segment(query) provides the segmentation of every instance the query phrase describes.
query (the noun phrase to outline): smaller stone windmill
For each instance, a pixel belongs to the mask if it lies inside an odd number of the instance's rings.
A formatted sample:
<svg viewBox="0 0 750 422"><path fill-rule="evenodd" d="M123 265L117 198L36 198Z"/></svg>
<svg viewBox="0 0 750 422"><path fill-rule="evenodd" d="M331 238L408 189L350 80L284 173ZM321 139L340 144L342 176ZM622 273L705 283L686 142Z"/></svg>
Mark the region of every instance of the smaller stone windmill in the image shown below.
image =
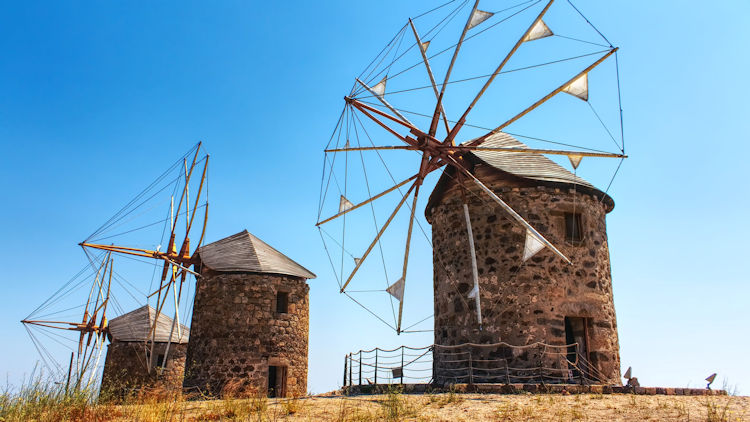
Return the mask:
<svg viewBox="0 0 750 422"><path fill-rule="evenodd" d="M195 267L202 275L198 278L192 320L190 341L188 345L184 387L198 389L207 394L218 395L227 392L267 393L273 397L296 396L306 394L309 318L308 279L316 278L314 274L248 232L244 231L199 248Z"/></svg>
<svg viewBox="0 0 750 422"><path fill-rule="evenodd" d="M114 396L123 396L132 390L146 386L151 387L162 387L168 389L181 388L185 364L185 357L190 330L182 324L178 331L172 330L173 320L163 313L158 314L153 307L146 305L111 320L108 329L109 343L102 378L101 390ZM158 371L149 371L149 368L158 368ZM152 339L154 347L150 348ZM150 332L154 326L154 333Z"/></svg>

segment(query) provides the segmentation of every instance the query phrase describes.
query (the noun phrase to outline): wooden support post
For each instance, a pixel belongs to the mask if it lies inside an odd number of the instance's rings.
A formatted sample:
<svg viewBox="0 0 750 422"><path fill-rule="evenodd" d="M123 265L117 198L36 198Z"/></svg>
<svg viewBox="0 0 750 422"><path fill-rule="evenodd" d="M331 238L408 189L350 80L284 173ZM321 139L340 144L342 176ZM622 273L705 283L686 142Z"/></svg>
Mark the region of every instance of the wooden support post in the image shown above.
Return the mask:
<svg viewBox="0 0 750 422"><path fill-rule="evenodd" d="M349 356L345 355L344 365L344 369L343 382L342 386L345 387L347 386L347 367L348 361L347 363L348 357Z"/></svg>
<svg viewBox="0 0 750 422"><path fill-rule="evenodd" d="M475 297L474 295L478 323L480 332L482 329L482 325L481 304L478 279L478 272L474 242L468 206L465 202L463 205L464 214L466 222L470 253L472 268L472 273L474 288L476 291Z"/></svg>
<svg viewBox="0 0 750 422"><path fill-rule="evenodd" d="M362 384L362 350L360 350L359 353L359 373L358 380L360 387Z"/></svg>
<svg viewBox="0 0 750 422"><path fill-rule="evenodd" d="M69 367L65 389L66 397L69 391L69 387L71 378L72 366L74 355L72 351L69 364Z"/></svg>
<svg viewBox="0 0 750 422"><path fill-rule="evenodd" d="M468 368L469 374L469 379L468 381L469 385L473 385L473 365L471 349L469 349L469 364Z"/></svg>
<svg viewBox="0 0 750 422"><path fill-rule="evenodd" d="M353 365L352 358L352 353L349 353L349 384L350 388L353 384L352 379L352 374L353 368L352 370Z"/></svg>
<svg viewBox="0 0 750 422"><path fill-rule="evenodd" d="M405 372L404 363L404 346L401 346L401 385L405 384L404 383Z"/></svg>
<svg viewBox="0 0 750 422"><path fill-rule="evenodd" d="M375 351L375 367L374 384L377 385L378 365L378 348L376 348Z"/></svg>

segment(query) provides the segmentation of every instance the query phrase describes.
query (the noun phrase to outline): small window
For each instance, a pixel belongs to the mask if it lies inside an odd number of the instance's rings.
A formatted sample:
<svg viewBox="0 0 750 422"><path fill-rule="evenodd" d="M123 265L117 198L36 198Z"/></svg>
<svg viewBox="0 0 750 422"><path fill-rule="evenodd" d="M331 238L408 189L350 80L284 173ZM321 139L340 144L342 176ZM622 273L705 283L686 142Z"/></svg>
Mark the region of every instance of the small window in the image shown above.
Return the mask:
<svg viewBox="0 0 750 422"><path fill-rule="evenodd" d="M576 243L583 241L583 235L581 219L581 214L577 213L565 213L565 235L566 241Z"/></svg>
<svg viewBox="0 0 750 422"><path fill-rule="evenodd" d="M288 292L277 292L276 305L276 312L280 314L289 312L288 311Z"/></svg>

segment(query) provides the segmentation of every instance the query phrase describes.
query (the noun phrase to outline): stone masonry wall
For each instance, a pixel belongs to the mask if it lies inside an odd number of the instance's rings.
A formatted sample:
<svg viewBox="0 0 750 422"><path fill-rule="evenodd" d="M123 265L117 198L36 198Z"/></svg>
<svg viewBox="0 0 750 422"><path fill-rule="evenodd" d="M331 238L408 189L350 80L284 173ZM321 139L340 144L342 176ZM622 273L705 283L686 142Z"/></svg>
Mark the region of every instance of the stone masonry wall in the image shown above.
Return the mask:
<svg viewBox="0 0 750 422"><path fill-rule="evenodd" d="M207 394L220 395L230 389L234 393L252 393L265 394L268 384L268 366L287 366L287 396L300 396L307 393L307 378L309 315L308 285L304 279L296 277L268 274L232 273L219 273L204 271L204 276L198 279L187 358L187 366L184 387L198 387ZM277 291L288 292L288 313L276 313Z"/></svg>
<svg viewBox="0 0 750 422"><path fill-rule="evenodd" d="M105 397L122 398L129 394L136 394L142 387L170 390L176 389L181 390L185 365L185 360L187 348L187 344L171 344L166 366L158 378L155 371L148 373L145 360L150 346L143 342L124 342L114 341L108 347L105 364L102 376L101 391ZM153 359L155 363L159 356L164 354L166 347L166 343L155 343L154 348Z"/></svg>
<svg viewBox="0 0 750 422"><path fill-rule="evenodd" d="M618 383L620 378L619 350L605 221L607 209L596 197L578 192L569 187L564 190L505 179L479 167L477 175L482 180L573 262L570 266L546 248L524 263L522 259L526 231L480 191L467 193L477 259L484 330L478 330L474 300L466 298L473 285L467 233L460 191L454 186L447 189L441 201L428 212L433 231L435 343L445 345L506 342L515 345L528 345L538 342L556 345L566 345L565 317L588 317L589 358L599 379L605 383ZM541 358L538 353L517 352L512 354L489 351L486 359L506 358L513 367L538 366ZM576 244L566 243L564 212L581 213L583 240ZM545 356L544 366L559 367L568 366L563 356Z"/></svg>

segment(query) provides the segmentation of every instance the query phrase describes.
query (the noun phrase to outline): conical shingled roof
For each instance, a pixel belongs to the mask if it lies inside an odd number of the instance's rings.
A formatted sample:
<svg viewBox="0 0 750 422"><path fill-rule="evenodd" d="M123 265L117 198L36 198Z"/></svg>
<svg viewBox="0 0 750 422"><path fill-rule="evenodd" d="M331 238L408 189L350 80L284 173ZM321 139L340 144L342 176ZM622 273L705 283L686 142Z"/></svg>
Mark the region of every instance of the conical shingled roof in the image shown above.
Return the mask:
<svg viewBox="0 0 750 422"><path fill-rule="evenodd" d="M214 271L229 272L244 272L267 273L296 276L307 279L313 279L317 276L288 257L248 232L246 229L241 232L199 248L198 253L203 265Z"/></svg>
<svg viewBox="0 0 750 422"><path fill-rule="evenodd" d="M126 342L133 341L147 341L151 340L150 334L156 315L156 310L148 304L142 307L113 319L109 321L108 328L110 334L114 340ZM173 319L162 313L160 313L157 320L154 342L167 342L172 329ZM172 343L187 343L189 338L189 329L180 323L181 330L179 338L176 325L172 337Z"/></svg>
<svg viewBox="0 0 750 422"><path fill-rule="evenodd" d="M541 184L547 184L557 187L561 184L574 185L579 186L579 191L588 193L601 198L606 205L608 213L614 208L614 202L612 198L582 178L578 177L542 154L473 150L466 155L472 157L479 162L499 171L521 179L525 179ZM497 148L528 148L528 146L505 132L499 132L489 136L480 147ZM444 174L440 178L430 197L425 211L429 221L432 208L441 201L446 189L453 183L454 177ZM445 171L451 172L451 168Z"/></svg>
<svg viewBox="0 0 750 422"><path fill-rule="evenodd" d="M575 184L591 188L595 188L591 183L577 176L543 155L539 154L518 153L498 151L485 151L475 150L470 153L490 166L517 176L542 181ZM496 148L508 147L523 148L529 147L505 132L499 132L488 137L481 147Z"/></svg>

